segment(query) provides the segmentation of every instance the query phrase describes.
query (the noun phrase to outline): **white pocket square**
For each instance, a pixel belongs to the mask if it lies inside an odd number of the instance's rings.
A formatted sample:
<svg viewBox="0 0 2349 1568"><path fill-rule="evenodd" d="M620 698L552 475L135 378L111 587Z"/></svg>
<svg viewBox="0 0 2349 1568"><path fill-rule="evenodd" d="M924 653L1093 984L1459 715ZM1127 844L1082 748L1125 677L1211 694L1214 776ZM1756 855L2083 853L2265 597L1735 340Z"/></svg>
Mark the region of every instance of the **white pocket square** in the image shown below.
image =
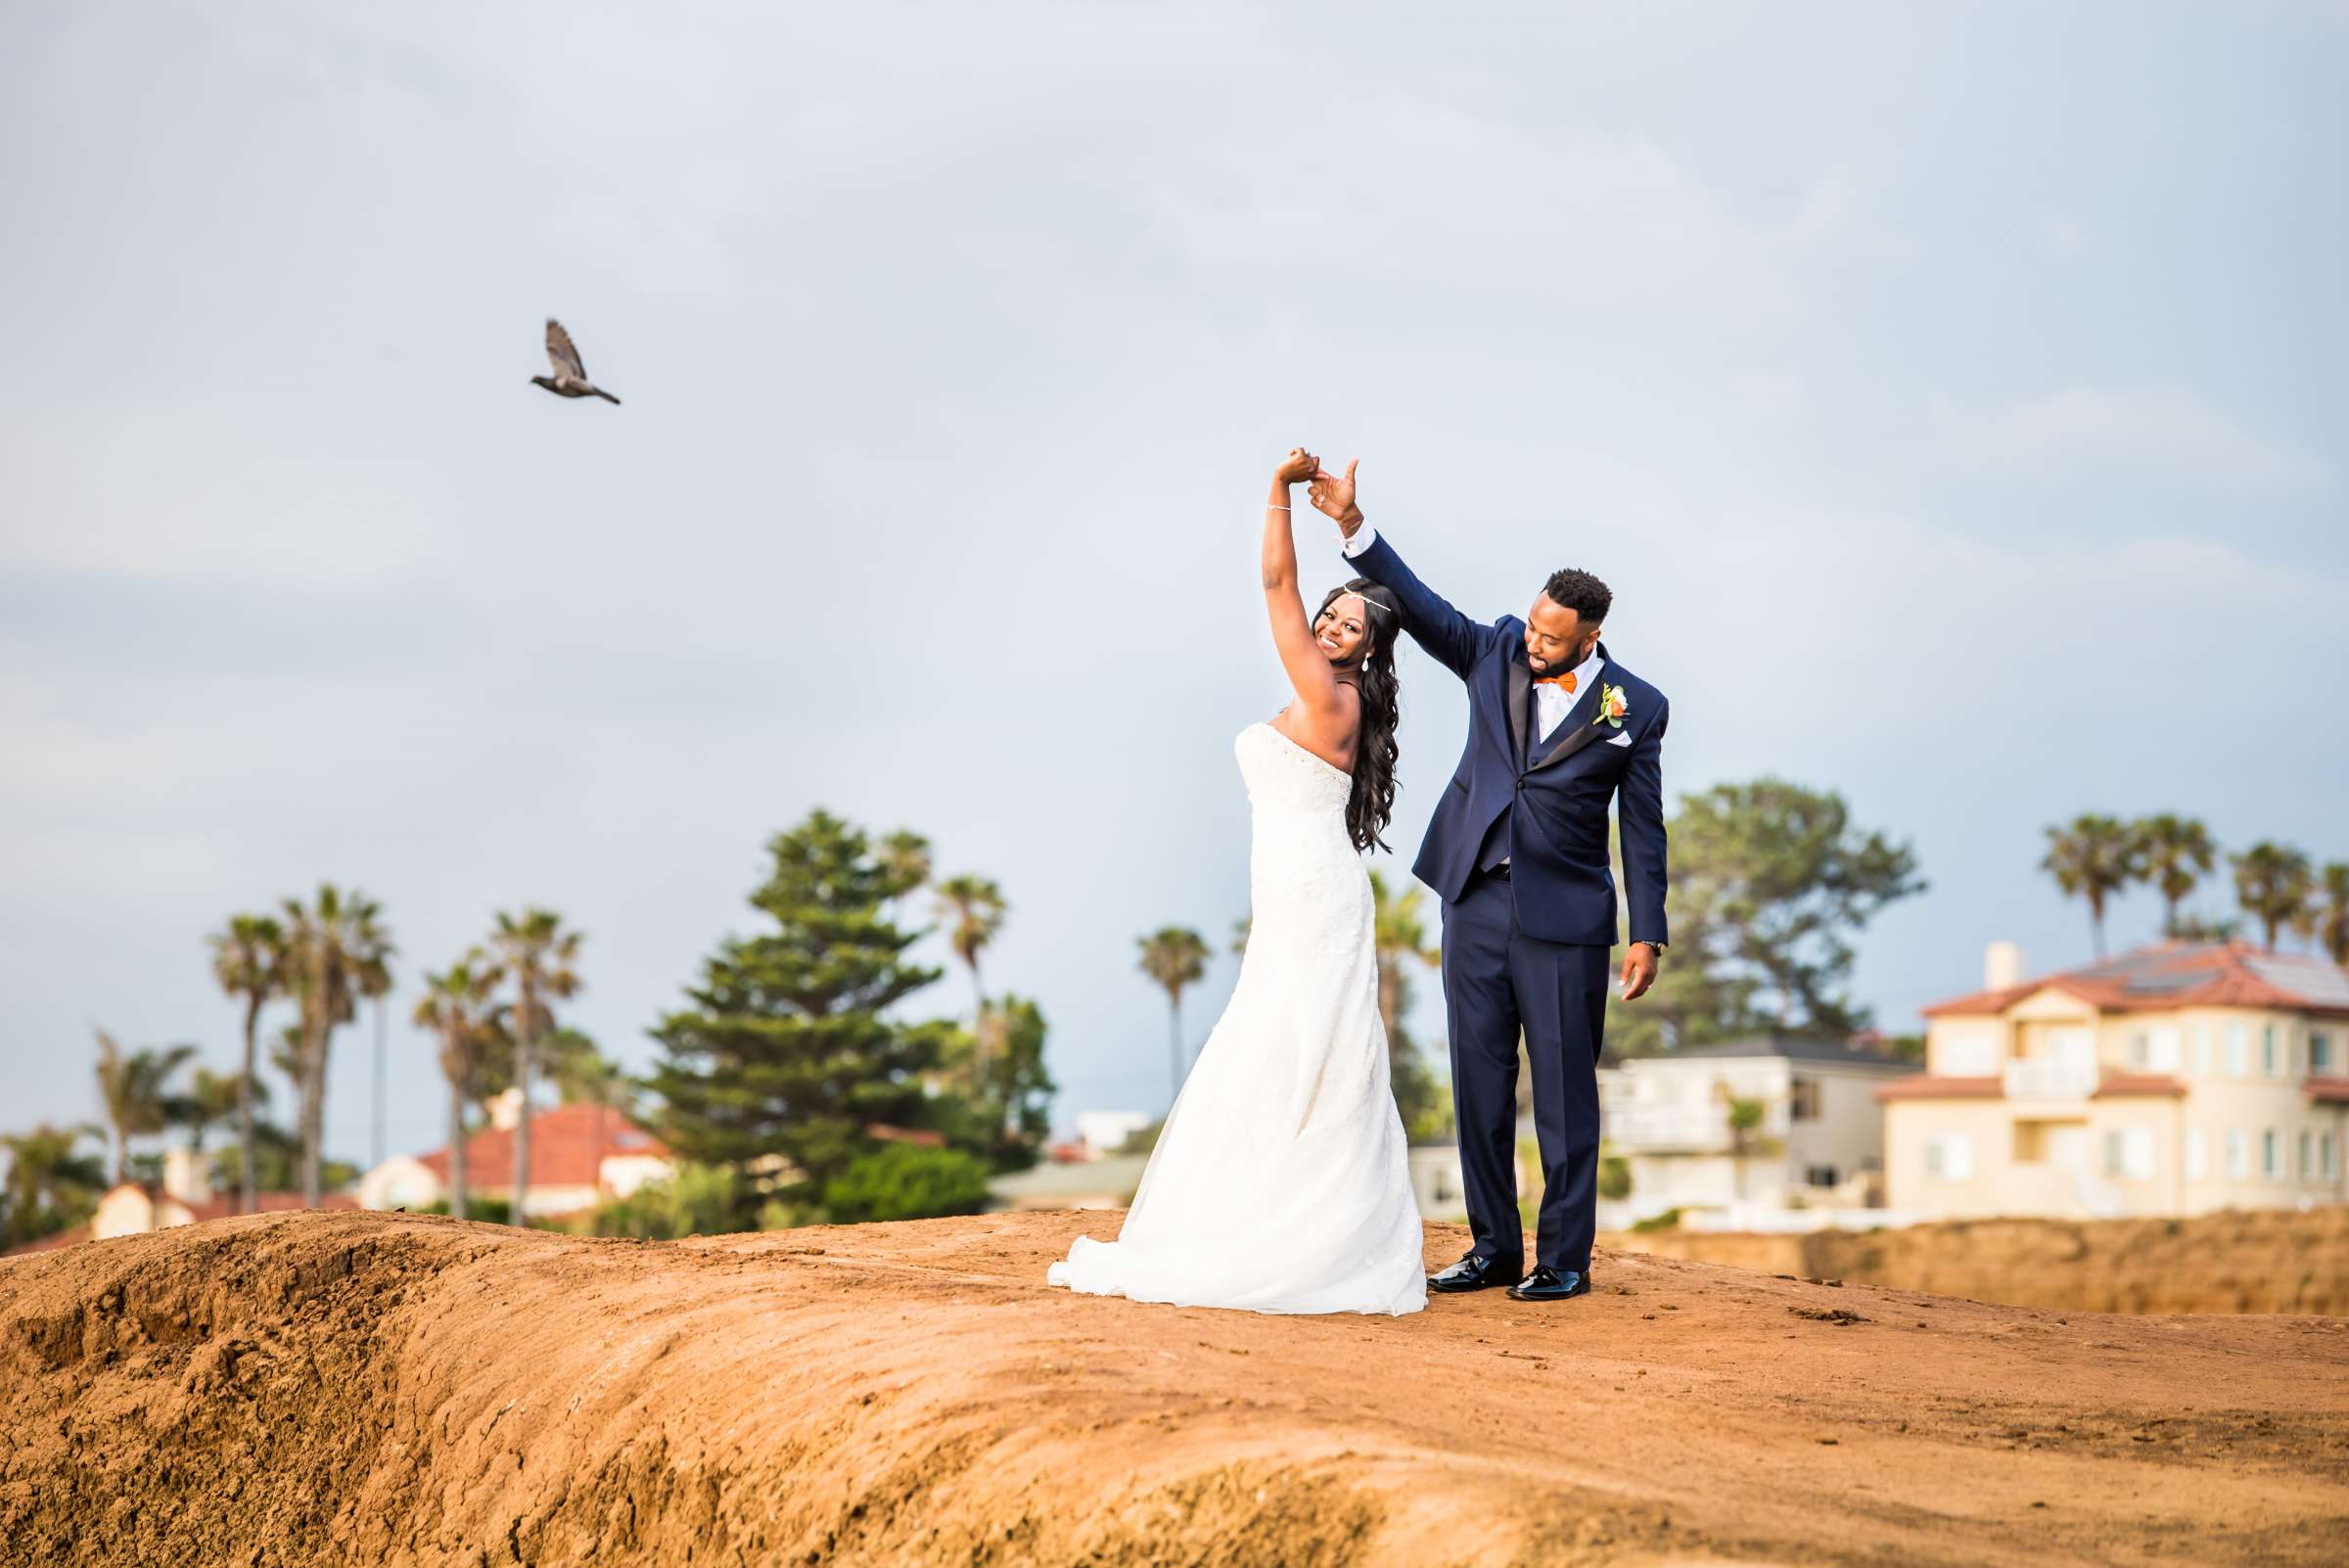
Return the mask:
<svg viewBox="0 0 2349 1568"><path fill-rule="evenodd" d="M1614 746L1629 746L1632 742L1632 738L1627 729L1615 733L1608 737L1606 744Z"/></svg>

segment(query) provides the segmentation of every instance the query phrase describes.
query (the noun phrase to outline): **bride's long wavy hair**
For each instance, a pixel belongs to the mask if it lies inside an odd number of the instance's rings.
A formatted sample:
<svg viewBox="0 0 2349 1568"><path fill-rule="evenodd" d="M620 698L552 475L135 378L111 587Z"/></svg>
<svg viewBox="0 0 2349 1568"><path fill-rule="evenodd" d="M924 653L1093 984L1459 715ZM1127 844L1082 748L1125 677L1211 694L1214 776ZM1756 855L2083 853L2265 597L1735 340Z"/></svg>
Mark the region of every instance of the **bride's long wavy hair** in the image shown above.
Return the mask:
<svg viewBox="0 0 2349 1568"><path fill-rule="evenodd" d="M1356 578L1328 591L1314 617L1314 623L1340 595L1357 594L1367 607L1369 652L1358 665L1340 669L1339 676L1357 686L1360 699L1360 729L1356 746L1347 817L1350 836L1358 851L1387 848L1380 834L1390 821L1395 795L1400 687L1395 666L1395 650L1401 627L1399 609L1388 590L1364 578Z"/></svg>

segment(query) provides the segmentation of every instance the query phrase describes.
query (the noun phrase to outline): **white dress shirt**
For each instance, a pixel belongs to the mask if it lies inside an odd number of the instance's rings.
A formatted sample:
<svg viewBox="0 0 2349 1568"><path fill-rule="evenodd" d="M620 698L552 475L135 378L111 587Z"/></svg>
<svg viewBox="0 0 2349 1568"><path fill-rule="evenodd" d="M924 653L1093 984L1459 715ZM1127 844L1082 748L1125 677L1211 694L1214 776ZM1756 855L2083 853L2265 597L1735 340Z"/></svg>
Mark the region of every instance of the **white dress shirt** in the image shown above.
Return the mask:
<svg viewBox="0 0 2349 1568"><path fill-rule="evenodd" d="M1594 646L1591 653L1575 669L1575 692L1570 696L1559 684L1546 680L1535 687L1537 741L1547 738L1565 719L1582 695L1589 691L1605 663ZM1353 536L1342 540L1343 554L1351 560L1366 551L1377 536L1374 526L1365 520Z"/></svg>

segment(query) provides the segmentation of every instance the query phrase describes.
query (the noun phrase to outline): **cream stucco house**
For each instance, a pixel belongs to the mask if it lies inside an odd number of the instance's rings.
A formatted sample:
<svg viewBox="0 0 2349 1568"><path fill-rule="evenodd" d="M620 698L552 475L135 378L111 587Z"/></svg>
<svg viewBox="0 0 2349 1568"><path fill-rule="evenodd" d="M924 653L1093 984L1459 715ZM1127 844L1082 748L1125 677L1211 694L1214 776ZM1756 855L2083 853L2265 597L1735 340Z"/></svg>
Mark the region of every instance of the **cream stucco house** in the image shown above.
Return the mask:
<svg viewBox="0 0 2349 1568"><path fill-rule="evenodd" d="M1716 1211L1725 1219L1756 1223L1762 1214L1806 1206L1855 1208L1882 1202L1883 1121L1874 1092L1916 1072L1917 1066L1874 1049L1834 1041L1760 1038L1626 1060L1597 1072L1607 1150L1628 1160L1633 1185L1628 1199L1607 1206L1604 1222L1616 1226L1675 1209ZM1738 1100L1757 1104L1761 1123L1741 1135L1731 1128L1730 1108Z"/></svg>
<svg viewBox="0 0 2349 1568"><path fill-rule="evenodd" d="M1890 1205L1922 1217L2041 1216L2075 1218L2193 1215L2230 1208L2280 1208L2342 1202L2349 1109L2349 972L2319 958L2272 953L2244 944L2161 943L2081 969L2027 982L2011 944L1991 947L1984 991L1927 1008L1927 1074L1877 1090L1883 1105Z"/></svg>

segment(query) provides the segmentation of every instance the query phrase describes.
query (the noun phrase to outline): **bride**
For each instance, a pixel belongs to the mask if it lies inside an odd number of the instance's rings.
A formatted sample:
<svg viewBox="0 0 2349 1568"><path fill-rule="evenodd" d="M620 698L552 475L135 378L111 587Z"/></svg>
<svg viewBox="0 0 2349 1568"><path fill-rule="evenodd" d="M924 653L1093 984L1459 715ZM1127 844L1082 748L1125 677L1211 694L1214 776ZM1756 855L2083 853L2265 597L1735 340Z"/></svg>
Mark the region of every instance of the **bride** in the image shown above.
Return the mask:
<svg viewBox="0 0 2349 1568"><path fill-rule="evenodd" d="M1289 486L1314 478L1318 460L1297 448L1276 469L1267 515L1261 570L1273 639L1296 699L1281 715L1241 731L1234 746L1252 807L1252 924L1237 987L1170 1112L1117 1242L1080 1237L1047 1277L1076 1291L1163 1303L1290 1314L1409 1314L1426 1305L1421 1227L1409 1180L1405 1134L1390 1086L1387 1041L1377 1003L1371 894L1359 854L1380 841L1394 795L1397 609L1386 590L1360 578L1329 592L1310 625L1299 594Z"/></svg>

